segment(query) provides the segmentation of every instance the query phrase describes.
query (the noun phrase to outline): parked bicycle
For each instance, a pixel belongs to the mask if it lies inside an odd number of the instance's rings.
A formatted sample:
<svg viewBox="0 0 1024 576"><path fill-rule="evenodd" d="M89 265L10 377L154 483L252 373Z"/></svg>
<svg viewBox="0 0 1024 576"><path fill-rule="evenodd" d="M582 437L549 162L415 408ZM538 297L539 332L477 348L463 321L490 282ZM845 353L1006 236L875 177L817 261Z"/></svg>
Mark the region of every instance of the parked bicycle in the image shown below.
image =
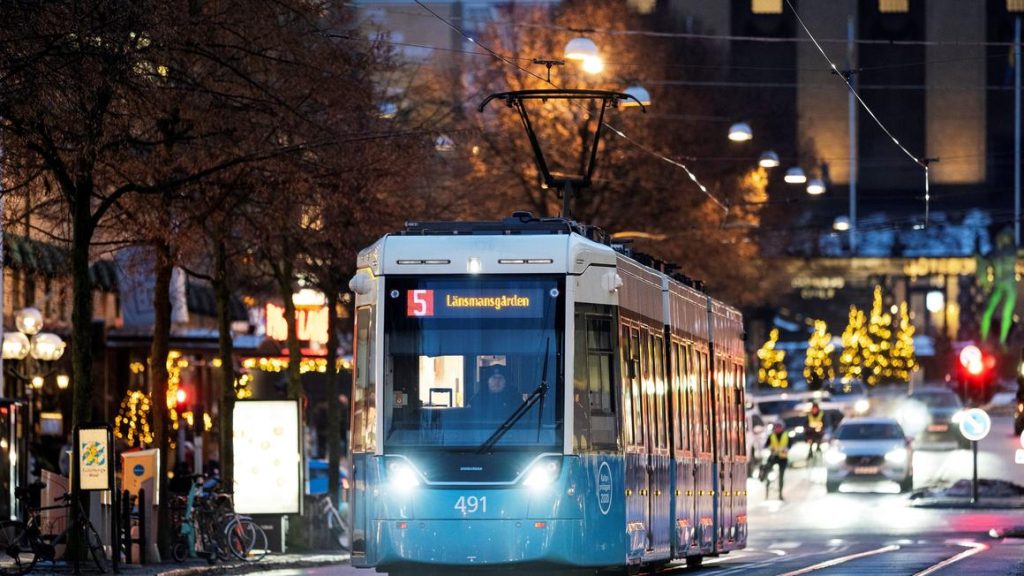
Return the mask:
<svg viewBox="0 0 1024 576"><path fill-rule="evenodd" d="M189 557L202 556L211 564L218 560L227 560L233 557L245 561L257 561L262 559L268 550L266 533L250 517L239 514L234 511L230 495L224 493L208 492L203 491L204 476L193 476L190 489L181 505L183 509L178 530L178 537L172 549L172 557L180 563Z"/></svg>
<svg viewBox="0 0 1024 576"><path fill-rule="evenodd" d="M351 531L347 521L334 505L329 495L325 493L317 496L314 505L314 526L320 530L331 547L336 546L342 550L349 550L351 543Z"/></svg>
<svg viewBox="0 0 1024 576"><path fill-rule="evenodd" d="M85 513L80 503L68 493L55 500L61 504L40 507L38 493L42 487L42 483L16 489L16 496L25 506L28 521L8 520L0 522L0 575L22 575L31 572L40 560L54 563L59 559L63 559L71 536L76 530L100 573L106 571L106 558L101 538ZM52 528L42 525L42 512L49 510L64 510L70 513L72 505L77 507L77 522L66 522L66 527L58 533L45 533Z"/></svg>

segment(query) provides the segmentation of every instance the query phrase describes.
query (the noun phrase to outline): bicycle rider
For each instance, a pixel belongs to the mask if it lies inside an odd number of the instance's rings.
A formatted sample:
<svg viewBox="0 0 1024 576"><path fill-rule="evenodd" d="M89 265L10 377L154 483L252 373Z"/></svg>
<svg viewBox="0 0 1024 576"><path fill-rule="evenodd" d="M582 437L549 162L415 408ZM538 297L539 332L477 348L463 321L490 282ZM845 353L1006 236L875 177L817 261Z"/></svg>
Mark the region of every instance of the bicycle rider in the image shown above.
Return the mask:
<svg viewBox="0 0 1024 576"><path fill-rule="evenodd" d="M814 454L821 455L821 446L824 434L824 414L817 402L813 402L807 416L807 421L805 429L806 440L808 447L808 459L811 459Z"/></svg>

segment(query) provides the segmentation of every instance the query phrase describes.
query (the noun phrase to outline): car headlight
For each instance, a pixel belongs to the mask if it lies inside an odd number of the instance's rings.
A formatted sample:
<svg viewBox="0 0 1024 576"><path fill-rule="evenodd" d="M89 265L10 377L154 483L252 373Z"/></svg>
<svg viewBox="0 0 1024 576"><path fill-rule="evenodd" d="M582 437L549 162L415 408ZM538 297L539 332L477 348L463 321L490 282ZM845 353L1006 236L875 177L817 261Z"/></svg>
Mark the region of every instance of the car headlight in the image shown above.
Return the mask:
<svg viewBox="0 0 1024 576"><path fill-rule="evenodd" d="M525 476L523 485L532 488L543 488L553 483L559 477L560 471L560 460L549 458L545 458L537 461L531 466Z"/></svg>
<svg viewBox="0 0 1024 576"><path fill-rule="evenodd" d="M394 461L389 464L388 469L388 477L390 485L397 490L402 491L407 491L419 485L420 483L417 473L409 463L400 461Z"/></svg>
<svg viewBox="0 0 1024 576"><path fill-rule="evenodd" d="M856 401L853 406L855 414L861 415L866 414L870 409L870 402L866 399L863 398Z"/></svg>
<svg viewBox="0 0 1024 576"><path fill-rule="evenodd" d="M955 424L959 424L962 420L964 415L964 410L960 410L953 414L951 418L951 422Z"/></svg>
<svg viewBox="0 0 1024 576"><path fill-rule="evenodd" d="M897 448L888 452L885 456L885 460L890 463L897 464L905 464L908 456L908 452L906 448Z"/></svg>
<svg viewBox="0 0 1024 576"><path fill-rule="evenodd" d="M836 448L831 448L825 453L824 458L827 465L833 466L837 465L841 463L846 460L846 455L840 449Z"/></svg>

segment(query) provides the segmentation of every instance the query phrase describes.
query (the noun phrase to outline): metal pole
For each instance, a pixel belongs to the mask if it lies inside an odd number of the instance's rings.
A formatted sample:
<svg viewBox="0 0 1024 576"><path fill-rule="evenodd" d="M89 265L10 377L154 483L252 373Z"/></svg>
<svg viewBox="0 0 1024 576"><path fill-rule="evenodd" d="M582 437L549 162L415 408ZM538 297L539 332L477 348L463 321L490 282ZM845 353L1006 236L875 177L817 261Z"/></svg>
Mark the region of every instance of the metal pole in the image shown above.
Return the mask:
<svg viewBox="0 0 1024 576"><path fill-rule="evenodd" d="M977 503L978 499L978 442L972 440L973 466L971 501L972 504Z"/></svg>
<svg viewBox="0 0 1024 576"><path fill-rule="evenodd" d="M1014 186L1014 219L1015 247L1021 247L1021 119L1021 19L1019 15L1015 20L1014 51Z"/></svg>
<svg viewBox="0 0 1024 576"><path fill-rule="evenodd" d="M849 204L849 234L850 256L856 255L857 249L857 204L856 200L858 163L857 112L857 102L851 89L848 94L849 166L849 189L850 193ZM852 87L856 80L856 75L851 73L855 65L855 15L849 14L848 21L847 67L851 72L849 81Z"/></svg>
<svg viewBox="0 0 1024 576"><path fill-rule="evenodd" d="M3 246L4 232L2 220L2 216L4 211L4 200L5 196L3 186L3 150L0 146L0 343L4 334L3 319L4 285L4 250ZM4 372L4 368L2 355L0 355L0 398L6 398L6 382Z"/></svg>

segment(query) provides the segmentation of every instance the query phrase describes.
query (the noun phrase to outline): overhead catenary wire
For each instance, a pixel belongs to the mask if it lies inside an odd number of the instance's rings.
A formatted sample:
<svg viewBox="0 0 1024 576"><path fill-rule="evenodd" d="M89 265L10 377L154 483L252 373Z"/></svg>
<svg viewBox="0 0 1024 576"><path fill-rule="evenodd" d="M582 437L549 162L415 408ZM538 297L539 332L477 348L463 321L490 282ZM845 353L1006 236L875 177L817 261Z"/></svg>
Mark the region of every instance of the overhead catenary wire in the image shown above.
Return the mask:
<svg viewBox="0 0 1024 576"><path fill-rule="evenodd" d="M665 155L653 150L627 135L622 131L612 126L606 122L602 122L602 125L624 140L630 143L639 149L671 165L682 169L700 190L704 194L727 213L728 207L711 193L705 185L701 183L694 172L685 164L672 159ZM468 41L490 53L495 58L539 80L556 88L561 88L545 77L517 64L512 60L500 54L486 45L481 43L469 35L463 30L428 7L420 0L415 0L416 4L431 14L436 18Z"/></svg>
<svg viewBox="0 0 1024 576"><path fill-rule="evenodd" d="M840 78L860 105L891 140L901 150L914 162L924 169L925 193L925 224L927 227L930 205L929 164L938 160L931 158L919 158L908 150L892 133L882 122L854 88L850 80L850 75L841 72L829 57L804 22L792 4L791 0L785 0L786 4L793 13L798 23L811 40L819 52L829 65L832 73Z"/></svg>

